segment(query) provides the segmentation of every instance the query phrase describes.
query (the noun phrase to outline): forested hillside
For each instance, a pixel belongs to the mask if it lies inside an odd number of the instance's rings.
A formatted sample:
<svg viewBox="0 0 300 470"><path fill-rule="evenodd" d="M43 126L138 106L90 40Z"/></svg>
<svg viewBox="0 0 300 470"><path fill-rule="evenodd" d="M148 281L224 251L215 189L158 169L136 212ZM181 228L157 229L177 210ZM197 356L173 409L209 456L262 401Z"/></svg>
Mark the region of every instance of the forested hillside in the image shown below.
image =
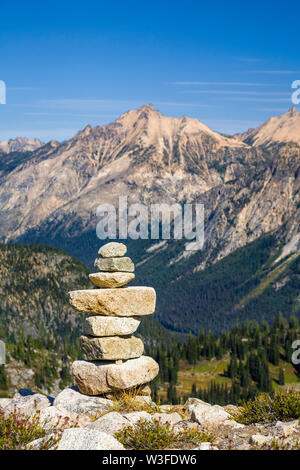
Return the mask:
<svg viewBox="0 0 300 470"><path fill-rule="evenodd" d="M167 348L163 343L157 348L151 349L150 354L160 363L160 373L152 386L155 396L169 402L178 403L186 396L192 396L197 397L207 402L223 405L240 402L252 398L261 392L273 393L274 389L287 384L300 385L300 366L292 363L293 343L300 336L300 322L292 315L289 320L284 319L282 315L278 315L270 327L264 319L260 326L255 322L245 321L241 326L236 325L230 332L223 331L219 338L202 329L197 337L190 335L188 341L183 343L177 343Z"/></svg>

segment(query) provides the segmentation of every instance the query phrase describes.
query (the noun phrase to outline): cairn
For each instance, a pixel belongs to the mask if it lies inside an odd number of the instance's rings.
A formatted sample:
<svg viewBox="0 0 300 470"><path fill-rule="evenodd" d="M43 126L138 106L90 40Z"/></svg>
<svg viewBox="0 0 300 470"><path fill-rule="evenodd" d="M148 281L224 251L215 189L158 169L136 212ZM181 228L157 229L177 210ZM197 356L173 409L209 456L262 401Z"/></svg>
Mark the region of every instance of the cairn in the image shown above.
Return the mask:
<svg viewBox="0 0 300 470"><path fill-rule="evenodd" d="M155 378L160 368L154 359L143 355L144 347L142 340L133 336L139 325L143 316L153 314L155 310L156 296L155 290L150 287L125 287L134 277L134 265L131 259L125 256L127 249L125 245L121 243L111 242L100 248L94 267L99 271L88 276L97 288L85 290L78 290L69 292L69 302L78 311L87 315L84 324L84 334L80 339L80 344L83 354L83 360L75 361L72 365L72 372L76 383L81 393L88 395L112 394L117 391L135 388L146 384Z"/></svg>

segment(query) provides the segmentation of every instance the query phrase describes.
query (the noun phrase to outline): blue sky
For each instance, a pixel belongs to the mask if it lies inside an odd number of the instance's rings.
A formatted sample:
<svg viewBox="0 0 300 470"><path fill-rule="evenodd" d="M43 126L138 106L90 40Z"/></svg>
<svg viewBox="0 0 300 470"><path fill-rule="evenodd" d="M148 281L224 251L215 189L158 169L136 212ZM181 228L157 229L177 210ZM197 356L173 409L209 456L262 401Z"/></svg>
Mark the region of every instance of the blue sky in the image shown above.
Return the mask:
<svg viewBox="0 0 300 470"><path fill-rule="evenodd" d="M291 82L300 79L299 34L300 20L300 4L299 0L273 1L184 1L119 1L61 2L8 1L2 0L0 6L1 23L0 34L0 79L5 81L7 88L7 105L0 105L0 141L18 136L38 137L44 140L69 138L88 124L95 126L110 122L129 109L152 103L164 114L178 117L185 115L197 118L214 129L227 133L242 131L258 125L271 116L283 113L291 106Z"/></svg>

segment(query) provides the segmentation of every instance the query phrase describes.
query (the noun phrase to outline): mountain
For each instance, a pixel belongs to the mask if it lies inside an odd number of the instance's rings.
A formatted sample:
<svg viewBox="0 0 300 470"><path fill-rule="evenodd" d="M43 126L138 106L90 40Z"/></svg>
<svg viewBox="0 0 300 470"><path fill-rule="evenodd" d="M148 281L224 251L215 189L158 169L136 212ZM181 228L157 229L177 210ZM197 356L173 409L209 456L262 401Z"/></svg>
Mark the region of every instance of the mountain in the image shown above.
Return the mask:
<svg viewBox="0 0 300 470"><path fill-rule="evenodd" d="M277 117L272 117L266 122L257 128L248 130L248 132L240 134L236 134L235 137L244 142L251 145L269 147L275 144L295 143L300 145L300 113L296 111L296 107L294 105L288 112Z"/></svg>
<svg viewBox="0 0 300 470"><path fill-rule="evenodd" d="M67 300L67 292L76 289L93 288L92 284L88 277L89 270L79 261L62 251L42 245L26 245L0 244L0 275L1 279L0 294L0 336L14 344L18 344L22 338L31 336L45 346L50 343L57 350L66 349L74 354L78 354L79 338L82 330L83 316L75 312ZM172 340L172 336L167 333L159 323L152 319L149 323L138 330L145 338L147 343L155 344L160 335L164 335L166 341Z"/></svg>
<svg viewBox="0 0 300 470"><path fill-rule="evenodd" d="M7 154L13 152L21 152L32 151L37 149L43 145L43 144L40 140L36 138L32 139L28 139L20 137L18 137L18 138L0 142L0 155L3 154Z"/></svg>
<svg viewBox="0 0 300 470"><path fill-rule="evenodd" d="M228 327L244 314L254 318L262 317L266 309L269 320L277 309L271 280L276 267L285 269L285 261L297 254L300 247L300 146L290 138L275 145L256 145L216 133L195 119L164 117L151 105L127 112L114 122L102 127L87 127L67 142L51 142L30 153L7 155L6 165L0 166L0 190L1 212L0 238L3 242L42 243L62 249L91 266L97 250L102 242L97 238L95 230L98 219L95 213L99 204L108 203L118 206L118 196L128 196L128 202L159 203L203 203L205 208L205 242L203 250L186 252L183 241L127 240L128 250L137 266L137 282L155 286L158 292L157 316L163 325L180 332L197 331L205 324L218 333L224 326ZM288 307L283 302L281 306L289 311L298 310L293 286L293 298ZM285 121L294 120L294 109L286 115ZM258 296L255 290L255 285L262 285ZM275 277L283 282L276 270ZM284 283L288 292L291 285Z"/></svg>

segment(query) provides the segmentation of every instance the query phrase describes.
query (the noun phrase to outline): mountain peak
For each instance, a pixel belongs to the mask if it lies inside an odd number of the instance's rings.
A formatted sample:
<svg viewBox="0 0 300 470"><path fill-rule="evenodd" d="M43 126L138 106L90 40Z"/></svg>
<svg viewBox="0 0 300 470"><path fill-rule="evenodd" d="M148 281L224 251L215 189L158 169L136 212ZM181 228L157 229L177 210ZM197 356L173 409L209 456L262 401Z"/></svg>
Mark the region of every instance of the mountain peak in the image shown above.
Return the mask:
<svg viewBox="0 0 300 470"><path fill-rule="evenodd" d="M28 151L32 151L37 149L43 145L45 145L38 138L30 139L25 138L21 137L17 137L17 138L4 141L0 142L0 152L3 153L17 152Z"/></svg>
<svg viewBox="0 0 300 470"><path fill-rule="evenodd" d="M292 106L286 113L278 116L272 117L255 129L249 129L246 133L236 136L240 139L255 146L270 146L276 143L284 143L293 142L300 145L300 113L297 111L296 106Z"/></svg>

